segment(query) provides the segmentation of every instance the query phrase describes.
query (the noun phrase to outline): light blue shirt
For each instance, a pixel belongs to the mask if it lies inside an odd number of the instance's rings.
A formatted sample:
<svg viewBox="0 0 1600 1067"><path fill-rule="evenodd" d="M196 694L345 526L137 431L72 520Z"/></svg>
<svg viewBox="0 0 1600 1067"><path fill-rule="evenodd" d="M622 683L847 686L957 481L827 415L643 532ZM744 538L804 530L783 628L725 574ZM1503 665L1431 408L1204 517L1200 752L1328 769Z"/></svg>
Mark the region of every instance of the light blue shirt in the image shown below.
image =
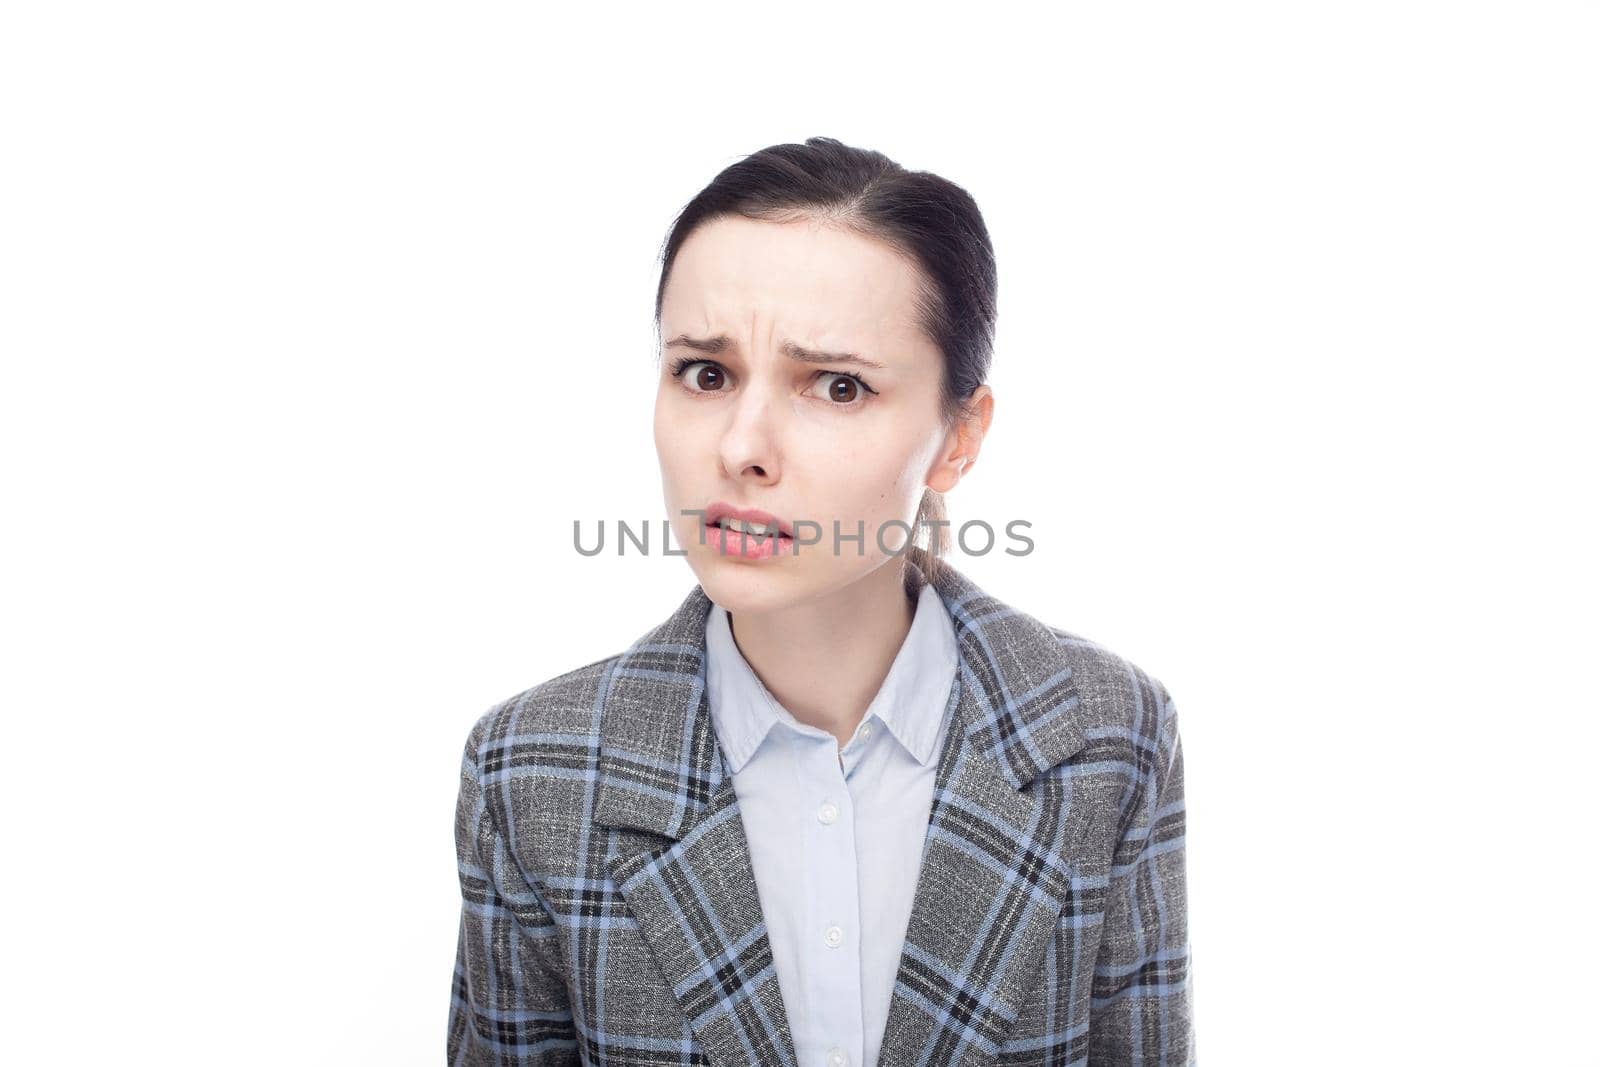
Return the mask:
<svg viewBox="0 0 1600 1067"><path fill-rule="evenodd" d="M735 645L727 611L714 604L707 620L707 688L715 729L733 776L786 1012L791 1025L799 1067L870 1067L877 1062L921 863L938 757L949 722L948 704L958 665L954 627L933 584L923 583L918 593L913 623L887 675L849 742L841 749L831 732L801 723L768 692Z"/></svg>

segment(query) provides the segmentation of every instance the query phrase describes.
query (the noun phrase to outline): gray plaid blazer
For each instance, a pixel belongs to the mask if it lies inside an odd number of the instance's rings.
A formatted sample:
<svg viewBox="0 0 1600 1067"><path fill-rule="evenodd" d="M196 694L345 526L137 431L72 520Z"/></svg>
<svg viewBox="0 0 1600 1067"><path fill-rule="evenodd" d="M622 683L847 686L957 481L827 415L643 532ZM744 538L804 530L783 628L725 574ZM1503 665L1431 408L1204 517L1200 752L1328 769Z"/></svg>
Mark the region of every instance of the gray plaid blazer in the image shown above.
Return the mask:
<svg viewBox="0 0 1600 1067"><path fill-rule="evenodd" d="M488 710L471 729L462 762L456 831L462 906L448 1032L450 1064L797 1066L732 778L715 738L705 687L705 622L712 603L698 584L672 615L624 651L553 678ZM961 663L945 713L958 716L941 751L920 873L879 1060L881 1066L1184 1064L1195 1062L1185 898L1183 764L1173 702L1159 680L1109 650L1008 607L946 564L934 580L956 628Z"/></svg>

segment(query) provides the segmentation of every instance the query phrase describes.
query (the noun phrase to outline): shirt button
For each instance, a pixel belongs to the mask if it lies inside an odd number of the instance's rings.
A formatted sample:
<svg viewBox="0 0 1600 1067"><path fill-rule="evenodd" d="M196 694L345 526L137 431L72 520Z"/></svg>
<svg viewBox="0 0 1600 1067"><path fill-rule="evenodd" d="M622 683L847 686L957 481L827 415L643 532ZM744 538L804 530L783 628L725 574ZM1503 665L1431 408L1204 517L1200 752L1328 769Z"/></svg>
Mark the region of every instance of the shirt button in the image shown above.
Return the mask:
<svg viewBox="0 0 1600 1067"><path fill-rule="evenodd" d="M869 737L872 730L872 726L870 722L863 724L860 731L861 736L864 740Z"/></svg>
<svg viewBox="0 0 1600 1067"><path fill-rule="evenodd" d="M817 814L818 820L824 824L832 824L837 820L839 813L839 809L831 802L825 802L819 809Z"/></svg>
<svg viewBox="0 0 1600 1067"><path fill-rule="evenodd" d="M842 930L838 925L828 926L824 938L826 944L830 947L837 947L841 942L843 934Z"/></svg>
<svg viewBox="0 0 1600 1067"><path fill-rule="evenodd" d="M835 1047L829 1051L827 1062L830 1067L844 1067L848 1062L848 1058L845 1052L842 1048Z"/></svg>

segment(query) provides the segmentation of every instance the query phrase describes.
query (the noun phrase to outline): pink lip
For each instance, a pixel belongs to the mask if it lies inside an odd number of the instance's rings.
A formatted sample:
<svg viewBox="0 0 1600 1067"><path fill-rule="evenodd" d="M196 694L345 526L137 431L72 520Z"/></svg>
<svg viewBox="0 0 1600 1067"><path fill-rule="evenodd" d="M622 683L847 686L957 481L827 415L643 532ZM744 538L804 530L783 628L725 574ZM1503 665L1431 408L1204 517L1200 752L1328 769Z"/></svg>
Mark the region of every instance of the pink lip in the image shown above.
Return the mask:
<svg viewBox="0 0 1600 1067"><path fill-rule="evenodd" d="M733 518L746 522L763 524L769 526L776 525L780 535L793 538L793 530L791 525L768 512L752 508L737 508L723 501L715 501L706 508L704 521L708 525L713 525L725 518Z"/></svg>
<svg viewBox="0 0 1600 1067"><path fill-rule="evenodd" d="M719 555L737 557L749 560L762 560L795 553L795 543L791 525L760 509L739 509L720 500L708 506L705 512L704 543ZM777 527L780 536L746 534L742 532L725 530L714 523L729 517Z"/></svg>

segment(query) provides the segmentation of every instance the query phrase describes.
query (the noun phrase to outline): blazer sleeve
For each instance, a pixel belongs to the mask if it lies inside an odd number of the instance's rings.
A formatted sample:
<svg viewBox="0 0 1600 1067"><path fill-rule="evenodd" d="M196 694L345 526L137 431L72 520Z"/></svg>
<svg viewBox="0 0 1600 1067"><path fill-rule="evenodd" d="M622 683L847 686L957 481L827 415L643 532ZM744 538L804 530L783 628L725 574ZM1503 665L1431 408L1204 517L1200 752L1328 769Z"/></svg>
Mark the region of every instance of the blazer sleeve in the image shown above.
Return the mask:
<svg viewBox="0 0 1600 1067"><path fill-rule="evenodd" d="M508 1063L541 1067L571 1067L580 1063L555 922L545 900L527 881L510 852L486 800L478 753L484 723L480 721L469 738L463 757L455 820L456 847L462 900L448 1028L448 1063L454 1067L486 1067Z"/></svg>
<svg viewBox="0 0 1600 1067"><path fill-rule="evenodd" d="M1155 737L1142 739L1132 803L1114 855L1103 929L1092 984L1088 1062L1094 1067L1158 1064L1173 1067L1195 1063L1186 896L1184 770L1175 706L1161 683L1152 679L1145 693L1154 693L1158 714Z"/></svg>

